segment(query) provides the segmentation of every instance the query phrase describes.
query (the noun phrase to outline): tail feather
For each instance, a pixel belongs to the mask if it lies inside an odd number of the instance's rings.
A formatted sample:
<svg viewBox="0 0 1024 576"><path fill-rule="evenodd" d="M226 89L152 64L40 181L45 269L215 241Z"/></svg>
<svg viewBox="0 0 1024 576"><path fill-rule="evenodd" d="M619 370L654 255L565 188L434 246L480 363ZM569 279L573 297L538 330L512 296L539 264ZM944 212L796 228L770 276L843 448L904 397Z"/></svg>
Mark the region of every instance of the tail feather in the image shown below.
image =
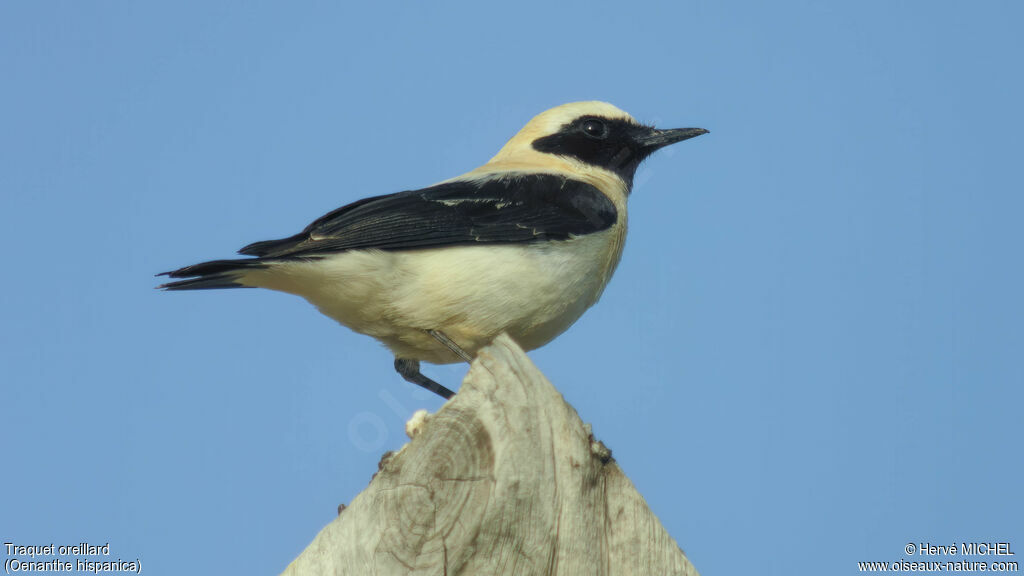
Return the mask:
<svg viewBox="0 0 1024 576"><path fill-rule="evenodd" d="M281 252L297 245L308 238L308 234L304 233L300 233L291 237L281 239L260 241L249 244L238 251L239 254L262 257L272 256L276 252Z"/></svg>
<svg viewBox="0 0 1024 576"><path fill-rule="evenodd" d="M177 270L162 273L157 275L185 279L163 284L156 288L165 290L190 290L240 288L251 287L241 284L239 281L245 270L266 268L267 264L258 259L237 259L235 260L216 260L184 267Z"/></svg>

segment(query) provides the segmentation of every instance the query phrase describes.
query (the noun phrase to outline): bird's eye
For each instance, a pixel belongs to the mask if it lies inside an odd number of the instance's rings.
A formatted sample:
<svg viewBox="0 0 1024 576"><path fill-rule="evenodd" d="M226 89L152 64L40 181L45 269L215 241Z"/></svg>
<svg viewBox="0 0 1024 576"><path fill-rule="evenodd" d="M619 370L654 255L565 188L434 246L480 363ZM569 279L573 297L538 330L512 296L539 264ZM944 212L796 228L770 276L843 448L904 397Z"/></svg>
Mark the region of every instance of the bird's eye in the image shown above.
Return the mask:
<svg viewBox="0 0 1024 576"><path fill-rule="evenodd" d="M582 125L582 131L589 137L596 139L604 139L607 135L607 126L600 120L591 118L584 121Z"/></svg>

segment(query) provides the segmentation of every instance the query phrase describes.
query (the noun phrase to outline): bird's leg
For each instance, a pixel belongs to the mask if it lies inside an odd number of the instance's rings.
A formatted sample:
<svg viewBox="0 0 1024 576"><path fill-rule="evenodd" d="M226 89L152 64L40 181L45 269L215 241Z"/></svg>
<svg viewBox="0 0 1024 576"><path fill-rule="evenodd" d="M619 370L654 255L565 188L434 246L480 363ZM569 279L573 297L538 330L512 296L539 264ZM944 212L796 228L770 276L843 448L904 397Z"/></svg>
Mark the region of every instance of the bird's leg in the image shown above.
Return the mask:
<svg viewBox="0 0 1024 576"><path fill-rule="evenodd" d="M469 354L444 333L436 330L426 330L430 335L466 362L471 364L474 358Z"/></svg>
<svg viewBox="0 0 1024 576"><path fill-rule="evenodd" d="M411 359L396 358L394 365L397 372L407 381L418 385L446 399L450 399L454 394L454 392L426 376L420 372L420 361Z"/></svg>

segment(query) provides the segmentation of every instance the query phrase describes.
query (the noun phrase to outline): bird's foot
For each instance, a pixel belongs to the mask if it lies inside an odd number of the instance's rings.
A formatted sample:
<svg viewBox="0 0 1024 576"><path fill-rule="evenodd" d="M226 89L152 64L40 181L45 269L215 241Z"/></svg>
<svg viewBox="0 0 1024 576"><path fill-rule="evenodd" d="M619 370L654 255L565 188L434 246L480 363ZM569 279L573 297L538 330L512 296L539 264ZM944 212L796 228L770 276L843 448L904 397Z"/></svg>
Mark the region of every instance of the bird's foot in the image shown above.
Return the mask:
<svg viewBox="0 0 1024 576"><path fill-rule="evenodd" d="M394 365L397 372L407 381L418 385L446 399L450 399L455 394L451 390L424 375L420 371L420 361L411 359L396 358Z"/></svg>
<svg viewBox="0 0 1024 576"><path fill-rule="evenodd" d="M452 339L442 332L437 330L427 330L428 335L429 334L439 342L445 346L464 361L468 363L472 363L473 357L457 344Z"/></svg>

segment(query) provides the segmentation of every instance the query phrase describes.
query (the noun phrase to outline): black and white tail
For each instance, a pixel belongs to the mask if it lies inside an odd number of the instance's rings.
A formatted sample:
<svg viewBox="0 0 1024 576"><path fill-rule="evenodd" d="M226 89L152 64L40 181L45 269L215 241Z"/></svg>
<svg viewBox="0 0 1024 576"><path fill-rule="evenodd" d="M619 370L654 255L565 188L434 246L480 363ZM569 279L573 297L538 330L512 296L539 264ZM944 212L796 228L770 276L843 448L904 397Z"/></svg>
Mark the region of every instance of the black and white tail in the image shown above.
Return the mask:
<svg viewBox="0 0 1024 576"><path fill-rule="evenodd" d="M172 290L194 290L240 288L253 287L244 285L238 282L246 270L266 268L267 264L260 259L235 259L233 260L218 260L206 262L184 267L177 270L162 273L157 275L183 279L159 285L157 289Z"/></svg>

